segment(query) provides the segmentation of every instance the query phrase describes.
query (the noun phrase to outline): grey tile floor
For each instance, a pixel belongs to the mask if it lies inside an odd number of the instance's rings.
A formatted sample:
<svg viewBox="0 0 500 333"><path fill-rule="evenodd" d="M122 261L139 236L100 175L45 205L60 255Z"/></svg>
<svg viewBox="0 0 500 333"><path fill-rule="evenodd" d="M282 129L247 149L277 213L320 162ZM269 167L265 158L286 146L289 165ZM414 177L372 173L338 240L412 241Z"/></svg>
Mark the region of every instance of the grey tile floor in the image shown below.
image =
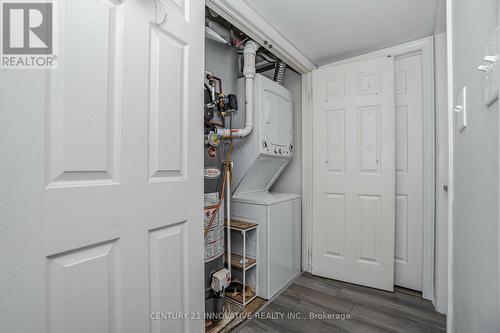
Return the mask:
<svg viewBox="0 0 500 333"><path fill-rule="evenodd" d="M431 302L423 299L418 293L399 288L392 293L333 280L317 277L305 273L263 309L261 318L253 318L237 328L235 332L245 333L262 332L391 332L411 333L416 332L446 332L446 317L436 312ZM344 314L344 321L340 317L335 318L333 314ZM311 314L316 317L311 320Z"/></svg>

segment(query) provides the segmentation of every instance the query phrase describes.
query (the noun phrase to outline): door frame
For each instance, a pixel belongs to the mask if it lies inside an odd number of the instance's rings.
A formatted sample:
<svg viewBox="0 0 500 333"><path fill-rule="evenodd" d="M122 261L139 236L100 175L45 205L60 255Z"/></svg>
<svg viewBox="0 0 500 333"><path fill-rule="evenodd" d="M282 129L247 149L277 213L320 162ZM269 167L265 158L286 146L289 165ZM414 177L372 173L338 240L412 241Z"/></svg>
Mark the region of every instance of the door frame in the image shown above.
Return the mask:
<svg viewBox="0 0 500 333"><path fill-rule="evenodd" d="M446 321L447 332L454 332L453 319L454 314L453 311L453 215L454 193L454 110L454 98L453 45L453 10L452 8L453 0L446 0L446 20L447 42L447 79L448 123L448 179L448 242L447 265L447 316Z"/></svg>
<svg viewBox="0 0 500 333"><path fill-rule="evenodd" d="M312 260L312 205L313 201L312 188L312 72L317 67L277 31L242 0L234 0L229 3L225 0L206 0L206 5L265 47L272 53L282 59L302 74L302 192L302 270L310 272ZM424 239L423 286L423 297L434 302L434 269L447 270L447 267L435 266L435 153L435 112L434 89L434 36L430 36L402 44L333 63L329 65L356 60L362 60L388 54L395 56L421 51L423 61L423 82L432 82L432 84L426 84L423 90L425 112L424 125L426 131L424 135L425 168L424 179Z"/></svg>
<svg viewBox="0 0 500 333"><path fill-rule="evenodd" d="M318 67L321 68L388 55L396 57L417 52L421 52L424 87L422 91L423 95L424 159L424 176L423 189L424 197L423 250L423 288L422 293L424 298L434 302L434 277L435 221L435 111L434 88L434 36L424 38L343 60ZM313 199L312 176L313 168L312 161L313 137L312 82L312 73L303 75L302 143L303 147L302 182L303 194L303 270L312 271L312 207Z"/></svg>

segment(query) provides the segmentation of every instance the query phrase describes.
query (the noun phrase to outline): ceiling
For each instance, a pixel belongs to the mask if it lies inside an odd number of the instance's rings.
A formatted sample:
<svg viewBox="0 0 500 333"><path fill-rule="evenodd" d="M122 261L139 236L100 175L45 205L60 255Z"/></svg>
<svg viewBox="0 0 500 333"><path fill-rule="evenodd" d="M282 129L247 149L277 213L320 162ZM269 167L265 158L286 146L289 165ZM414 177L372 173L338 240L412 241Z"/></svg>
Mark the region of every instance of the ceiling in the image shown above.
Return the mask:
<svg viewBox="0 0 500 333"><path fill-rule="evenodd" d="M270 24L317 66L319 66L338 60L361 54L430 35L435 31L436 22L443 21L440 16L444 15L441 2L446 0L291 0L244 0L248 5Z"/></svg>

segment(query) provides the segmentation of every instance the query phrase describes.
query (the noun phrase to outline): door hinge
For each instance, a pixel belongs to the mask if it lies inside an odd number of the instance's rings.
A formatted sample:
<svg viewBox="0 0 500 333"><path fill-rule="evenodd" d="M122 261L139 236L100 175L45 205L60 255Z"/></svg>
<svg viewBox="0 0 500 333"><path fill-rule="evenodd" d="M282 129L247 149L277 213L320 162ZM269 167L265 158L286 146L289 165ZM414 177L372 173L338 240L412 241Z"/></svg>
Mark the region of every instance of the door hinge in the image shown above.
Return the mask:
<svg viewBox="0 0 500 333"><path fill-rule="evenodd" d="M313 99L313 93L311 89L308 93L308 99L311 100Z"/></svg>

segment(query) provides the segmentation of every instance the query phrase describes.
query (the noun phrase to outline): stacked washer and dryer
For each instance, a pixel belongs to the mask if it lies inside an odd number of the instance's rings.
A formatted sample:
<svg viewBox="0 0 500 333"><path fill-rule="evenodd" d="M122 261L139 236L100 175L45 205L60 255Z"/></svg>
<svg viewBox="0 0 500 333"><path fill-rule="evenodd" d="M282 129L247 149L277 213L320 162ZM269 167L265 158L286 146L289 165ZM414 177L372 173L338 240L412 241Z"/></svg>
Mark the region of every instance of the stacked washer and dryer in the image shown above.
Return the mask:
<svg viewBox="0 0 500 333"><path fill-rule="evenodd" d="M236 141L232 157L234 163L232 184L231 219L253 221L258 223L256 248L257 260L256 292L261 298L270 299L300 273L301 263L301 196L296 193L282 193L269 191L294 156L293 109L291 93L281 85L257 73L253 81L253 129L249 135ZM239 103L239 110L234 116L234 126L242 125L246 116L245 103ZM246 100L246 80L243 78L238 81L237 94L241 102Z"/></svg>

